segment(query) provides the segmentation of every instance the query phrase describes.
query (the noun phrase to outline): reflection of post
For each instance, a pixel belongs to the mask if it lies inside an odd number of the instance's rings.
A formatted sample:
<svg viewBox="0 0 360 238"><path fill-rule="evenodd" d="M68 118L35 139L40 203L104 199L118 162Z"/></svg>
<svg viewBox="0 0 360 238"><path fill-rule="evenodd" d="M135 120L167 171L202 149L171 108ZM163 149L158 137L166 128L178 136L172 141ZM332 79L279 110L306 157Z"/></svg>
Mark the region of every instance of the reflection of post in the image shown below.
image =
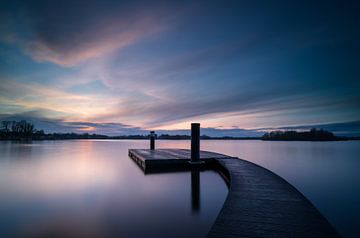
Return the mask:
<svg viewBox="0 0 360 238"><path fill-rule="evenodd" d="M198 212L200 209L200 172L197 170L192 170L191 173L191 187L192 205L192 209L194 212Z"/></svg>

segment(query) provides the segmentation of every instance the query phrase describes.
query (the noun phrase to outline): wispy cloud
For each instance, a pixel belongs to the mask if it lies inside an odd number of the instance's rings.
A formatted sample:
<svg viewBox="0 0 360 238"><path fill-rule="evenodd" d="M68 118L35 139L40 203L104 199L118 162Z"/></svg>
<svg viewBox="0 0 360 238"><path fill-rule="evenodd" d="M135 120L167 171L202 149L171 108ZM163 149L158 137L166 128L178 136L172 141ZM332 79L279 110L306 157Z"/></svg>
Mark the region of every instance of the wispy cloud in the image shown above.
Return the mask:
<svg viewBox="0 0 360 238"><path fill-rule="evenodd" d="M106 112L113 105L110 100L106 97L99 95L94 99L94 95L81 95L67 92L53 86L46 86L35 83L23 83L10 80L2 80L0 87L1 94L0 99L3 104L15 106L19 107L19 111L38 110L52 111L51 115L56 116L59 118L85 118L93 116L95 114L100 114ZM5 112L7 111L1 110Z"/></svg>
<svg viewBox="0 0 360 238"><path fill-rule="evenodd" d="M7 37L2 38L8 42L19 45L24 51L24 52L40 62L48 61L66 67L71 67L95 58L110 54L125 48L154 34L164 31L168 27L167 23L171 19L162 8L149 7L147 10L135 7L130 4L120 3L89 4L88 1L78 1L72 4L62 3L55 4L48 2L44 2L40 5L33 6L24 3L22 7L23 11L19 15L7 13L7 16L11 16L13 21L7 21L3 23ZM20 21L26 21L28 34L23 34L22 27L18 28L19 23L13 20L20 15ZM57 14L61 11L61 17Z"/></svg>
<svg viewBox="0 0 360 238"><path fill-rule="evenodd" d="M47 116L51 112L42 110L40 111L28 111L20 113L14 114L0 114L0 120L13 120L17 121L22 120L26 120L34 124L37 129L41 129L46 132L50 132L68 133L72 132L81 133L94 133L110 135L118 135L141 134L146 134L149 132L146 130L141 128L120 123L100 123L81 121L69 121L65 119L60 119L48 117Z"/></svg>
<svg viewBox="0 0 360 238"><path fill-rule="evenodd" d="M110 135L148 135L149 130L139 127L118 123L99 123L79 121L79 122L66 121L57 119L44 117L44 112L40 111L29 111L23 113L10 115L0 114L0 120L26 120L34 124L37 129L45 130L45 132L54 132L67 133L71 132L82 133L94 133ZM211 136L259 136L263 133L253 130L249 130L238 128L225 129L206 127L201 129L201 134ZM156 134L186 135L190 135L190 129L182 129L164 130L158 129Z"/></svg>
<svg viewBox="0 0 360 238"><path fill-rule="evenodd" d="M121 30L121 25L116 21L121 21L121 19L112 19L109 24L115 24L112 26L106 25L107 29L91 29L95 32L89 35L79 33L79 42L75 43L68 48L61 48L43 40L37 40L25 43L24 48L25 52L35 59L40 62L48 61L62 66L69 67L74 66L92 59L123 49L152 34L160 31L164 29L159 23L153 23L154 20L145 19L141 19L141 21L135 23L128 29Z"/></svg>
<svg viewBox="0 0 360 238"><path fill-rule="evenodd" d="M0 11L3 20L0 24L0 45L7 54L0 58L0 96L0 108L3 114L15 114L30 111L39 111L43 117L69 122L119 123L136 127L140 130L152 128L185 128L190 121L201 121L205 127L230 127L250 128L319 124L358 120L360 116L360 100L357 90L359 84L356 61L356 50L350 42L358 30L350 19L356 14L350 9L337 7L339 3L331 1L325 10L320 3L299 3L296 8L291 4L285 3L275 7L271 2L245 4L241 1L231 4L216 4L210 1L206 4L164 2L128 1L110 1L63 1L56 3L45 1L34 3L8 1ZM99 125L84 125L75 130L97 131ZM308 12L306 19L299 9ZM9 54L16 56L9 61Z"/></svg>

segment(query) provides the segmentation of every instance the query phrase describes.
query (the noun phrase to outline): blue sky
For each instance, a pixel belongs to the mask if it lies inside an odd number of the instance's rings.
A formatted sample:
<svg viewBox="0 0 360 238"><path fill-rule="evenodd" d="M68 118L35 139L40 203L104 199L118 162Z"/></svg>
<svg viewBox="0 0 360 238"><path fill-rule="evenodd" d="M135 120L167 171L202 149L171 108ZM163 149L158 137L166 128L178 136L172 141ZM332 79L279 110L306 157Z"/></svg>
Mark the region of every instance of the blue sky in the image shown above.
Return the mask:
<svg viewBox="0 0 360 238"><path fill-rule="evenodd" d="M123 134L141 133L149 129L164 130L180 130L189 128L190 122L201 122L202 126L214 131L214 135L233 132L237 135L253 135L257 129L286 127L297 128L302 126L344 124L348 131L360 129L355 124L360 120L360 107L358 55L359 51L359 18L355 1L132 1L2 1L0 7L0 118L5 119L28 119L46 131L66 131Z"/></svg>

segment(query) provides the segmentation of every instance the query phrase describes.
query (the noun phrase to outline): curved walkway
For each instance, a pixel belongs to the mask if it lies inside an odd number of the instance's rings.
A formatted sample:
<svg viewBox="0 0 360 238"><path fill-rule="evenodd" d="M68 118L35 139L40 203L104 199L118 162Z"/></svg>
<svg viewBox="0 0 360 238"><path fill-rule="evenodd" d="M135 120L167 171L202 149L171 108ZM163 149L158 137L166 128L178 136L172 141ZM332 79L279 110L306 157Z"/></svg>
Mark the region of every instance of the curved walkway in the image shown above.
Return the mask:
<svg viewBox="0 0 360 238"><path fill-rule="evenodd" d="M270 171L262 167L247 161L212 152L201 151L200 156L201 160L205 161L205 165L214 166L224 176L229 186L229 193L217 218L207 237L281 237L285 238L292 237L340 237L330 224L311 203L308 199L303 196L300 192L282 178ZM145 172L148 167L158 167L160 170L175 166L184 169L191 169L191 165L187 162L190 160L190 150L166 149L161 149L152 151L141 149L131 149L128 154Z"/></svg>
<svg viewBox="0 0 360 238"><path fill-rule="evenodd" d="M236 158L229 159L218 159L216 160L229 171L230 179L229 193L221 210L207 237L339 237L338 234L330 224L311 203L308 199L303 196L300 192L282 178L270 171L262 167L247 161Z"/></svg>

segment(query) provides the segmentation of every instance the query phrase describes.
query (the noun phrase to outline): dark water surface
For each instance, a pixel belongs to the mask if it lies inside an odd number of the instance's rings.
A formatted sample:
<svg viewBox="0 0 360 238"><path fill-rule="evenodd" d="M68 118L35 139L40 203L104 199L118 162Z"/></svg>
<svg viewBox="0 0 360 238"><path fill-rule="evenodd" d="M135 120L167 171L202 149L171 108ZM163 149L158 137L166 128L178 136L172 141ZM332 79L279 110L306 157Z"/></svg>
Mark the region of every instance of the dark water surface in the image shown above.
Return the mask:
<svg viewBox="0 0 360 238"><path fill-rule="evenodd" d="M199 209L193 206L191 190L191 173L181 173L146 175L127 157L127 148L148 148L148 141L98 141L74 140L76 141L35 142L27 144L0 142L0 237L8 237L13 235L32 236L59 234L66 236L105 237L113 235L124 237L202 237L206 235L221 208L227 193L226 185L217 173L210 171L200 172ZM310 199L344 237L360 237L360 141L336 142L293 142L249 141L201 141L201 148L242 158L259 164L273 171L286 179ZM189 148L189 141L157 141L157 147L178 148Z"/></svg>

